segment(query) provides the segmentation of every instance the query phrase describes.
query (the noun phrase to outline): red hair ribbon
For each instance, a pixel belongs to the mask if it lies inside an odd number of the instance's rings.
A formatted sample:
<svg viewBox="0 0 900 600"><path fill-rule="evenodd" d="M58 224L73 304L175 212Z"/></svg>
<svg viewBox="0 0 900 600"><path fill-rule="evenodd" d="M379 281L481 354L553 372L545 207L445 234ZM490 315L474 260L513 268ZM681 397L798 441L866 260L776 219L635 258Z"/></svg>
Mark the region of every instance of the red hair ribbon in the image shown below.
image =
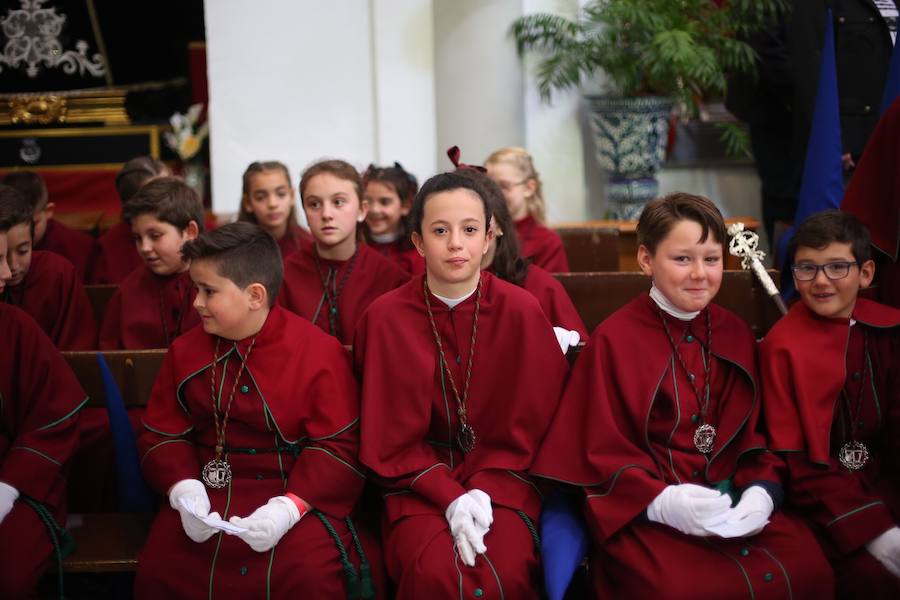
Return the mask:
<svg viewBox="0 0 900 600"><path fill-rule="evenodd" d="M485 174L487 171L486 167L475 165L470 165L465 163L461 163L460 160L461 152L458 146L453 146L447 150L447 155L453 164L458 169L471 169Z"/></svg>

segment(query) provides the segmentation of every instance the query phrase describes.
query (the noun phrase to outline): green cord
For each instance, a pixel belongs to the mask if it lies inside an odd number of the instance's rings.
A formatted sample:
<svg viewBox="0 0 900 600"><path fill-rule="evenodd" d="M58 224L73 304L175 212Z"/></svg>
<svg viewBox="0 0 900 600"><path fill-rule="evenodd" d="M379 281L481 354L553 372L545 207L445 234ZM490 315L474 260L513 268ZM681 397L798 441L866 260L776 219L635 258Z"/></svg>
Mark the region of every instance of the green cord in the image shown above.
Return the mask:
<svg viewBox="0 0 900 600"><path fill-rule="evenodd" d="M320 511L313 508L310 512L318 518L334 541L340 556L340 560L347 580L347 594L348 600L359 600L361 597L361 589L359 577L355 569L350 561L345 547L337 533L325 515Z"/></svg>
<svg viewBox="0 0 900 600"><path fill-rule="evenodd" d="M45 527L50 538L57 564L57 573L59 593L60 600L65 600L64 585L63 558L74 551L74 541L69 533L64 529L60 528L45 505L29 497L21 496L20 499L34 510ZM61 543L60 537L63 538Z"/></svg>
<svg viewBox="0 0 900 600"><path fill-rule="evenodd" d="M374 598L376 596L372 580L370 567L368 563L360 540L350 517L346 517L345 521L360 559L360 586L361 598L366 599Z"/></svg>
<svg viewBox="0 0 900 600"><path fill-rule="evenodd" d="M523 521L530 532L535 545L536 551L540 553L541 544L539 535L532 520L522 511L518 509L517 513Z"/></svg>

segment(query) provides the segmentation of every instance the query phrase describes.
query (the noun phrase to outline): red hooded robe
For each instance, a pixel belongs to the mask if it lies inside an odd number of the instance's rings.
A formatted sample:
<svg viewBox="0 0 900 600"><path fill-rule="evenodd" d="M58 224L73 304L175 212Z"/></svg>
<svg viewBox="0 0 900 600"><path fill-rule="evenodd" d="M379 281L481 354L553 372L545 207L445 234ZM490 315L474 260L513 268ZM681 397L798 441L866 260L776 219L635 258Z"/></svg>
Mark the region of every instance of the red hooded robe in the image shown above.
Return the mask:
<svg viewBox="0 0 900 600"><path fill-rule="evenodd" d="M135 269L144 265L135 245L131 228L127 223L122 222L115 225L97 239L97 252L94 262L91 280L92 284L119 284Z"/></svg>
<svg viewBox="0 0 900 600"><path fill-rule="evenodd" d="M753 335L745 322L715 304L709 304L713 356L707 422L718 430L708 459L693 446L693 434L700 421L698 399L660 321L665 318L686 366L695 376L696 389L703 395L705 380L703 357L709 344L704 312L689 323L663 314L645 292L597 326L574 368L560 408L536 460L532 473L582 487L585 517L596 546L591 555L591 571L597 597L726 599L731 598L830 598L832 582L828 565L811 534L800 521L776 510L763 532L750 538L690 537L669 526L647 520L644 510L667 485L690 483L737 492L756 482L778 486L780 460L765 450L765 439L757 430L760 407Z"/></svg>
<svg viewBox="0 0 900 600"><path fill-rule="evenodd" d="M0 303L0 439L0 480L17 489L21 495L0 525L0 598L24 598L35 592L35 586L51 565L53 549L47 529L35 510L25 502L26 496L47 508L59 527L65 525L66 464L78 445L78 412L87 399L75 377L52 343L29 316L17 308Z"/></svg>
<svg viewBox="0 0 900 600"><path fill-rule="evenodd" d="M229 487L207 490L212 508L226 520L235 515L245 517L273 497L292 492L326 515L358 571L359 559L343 518L351 513L366 479L357 458L359 433L359 402L348 351L309 323L279 307L273 307L247 356L252 337L237 342L221 339L216 374L219 410L226 411L231 389L235 389L225 434L226 456L234 475ZM141 553L135 586L136 598L344 598L347 592L336 544L316 515L306 514L269 552L257 553L238 537L219 533L200 545L189 539L182 529L179 513L165 504L154 522L147 543ZM173 343L161 368L143 421L146 429L138 441L143 471L150 486L163 495L181 479L200 479L202 467L213 458L216 441L210 386L210 370L217 338L196 327ZM235 388L234 379L244 358L247 365ZM367 550L369 561L379 559L371 546Z"/></svg>
<svg viewBox="0 0 900 600"><path fill-rule="evenodd" d="M535 265L528 265L528 271L522 286L537 298L546 316L553 326L561 327L578 332L582 341L586 341L589 335L583 322L575 307L561 283L545 270Z"/></svg>
<svg viewBox="0 0 900 600"><path fill-rule="evenodd" d="M531 215L515 222L516 232L520 245L520 253L522 257L531 259L533 263L551 273L569 272L569 265L561 239L557 233L536 221Z"/></svg>
<svg viewBox="0 0 900 600"><path fill-rule="evenodd" d="M96 248L94 238L83 232L71 228L53 219L48 219L44 236L39 243L35 244L34 249L53 252L69 260L74 266L80 282L87 284Z"/></svg>
<svg viewBox="0 0 900 600"><path fill-rule="evenodd" d="M862 546L900 522L900 311L859 297L852 313L857 325L850 327L848 319L819 318L800 301L772 329L761 344L760 353L765 389L765 414L773 451L783 452L790 471L789 497L814 526L835 570L841 598L896 598L900 592L900 580L889 573ZM840 447L852 438L865 444L871 456L865 468L851 473L838 462ZM852 436L848 420L848 405L858 423Z"/></svg>
<svg viewBox="0 0 900 600"><path fill-rule="evenodd" d="M375 301L359 322L354 343L355 362L362 379L362 425L360 458L375 474L385 490L384 548L387 570L398 586L397 599L439 597L537 598L539 586L539 560L527 524L538 520L542 496L526 473L555 410L568 367L548 322L534 298L524 290L484 272L474 357L466 405L469 422L478 438L473 452L463 455L454 441L459 427L456 402L443 370L424 302L423 275ZM485 539L487 554L477 557L475 567L466 567L455 554L444 512L450 503L467 491L478 488L492 499L494 522ZM443 341L445 357L460 393L465 385L476 299L474 294L451 310L433 295L430 299L435 323Z"/></svg>

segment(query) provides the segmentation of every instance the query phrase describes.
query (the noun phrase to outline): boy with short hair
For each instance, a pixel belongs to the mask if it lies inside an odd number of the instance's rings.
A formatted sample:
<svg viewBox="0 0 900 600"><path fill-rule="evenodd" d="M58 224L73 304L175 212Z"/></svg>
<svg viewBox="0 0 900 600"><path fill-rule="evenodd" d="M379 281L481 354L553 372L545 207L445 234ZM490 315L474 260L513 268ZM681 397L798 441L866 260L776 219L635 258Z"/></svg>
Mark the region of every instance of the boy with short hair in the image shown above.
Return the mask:
<svg viewBox="0 0 900 600"><path fill-rule="evenodd" d="M34 241L34 249L53 252L69 260L73 265L81 282L86 283L96 249L94 238L83 232L73 229L54 219L55 203L49 201L46 184L37 173L30 171L14 171L4 178L3 183L19 190L32 207L35 222Z"/></svg>
<svg viewBox="0 0 900 600"><path fill-rule="evenodd" d="M198 292L194 304L204 323L176 340L170 347L149 401L139 444L144 474L152 487L168 496L170 508L160 510L140 557L135 590L137 598L185 597L274 597L347 598L343 572L357 569L359 559L348 517L364 485L363 467L358 463L359 405L349 355L339 342L304 319L274 304L283 276L281 257L275 240L255 224L240 222L221 227L185 244L183 254ZM339 557L340 545L350 555L350 563Z"/></svg>
<svg viewBox="0 0 900 600"><path fill-rule="evenodd" d="M143 262L135 247L130 224L123 219L100 236L97 241L97 250L90 281L95 284L118 284L135 269L142 266ZM144 184L153 179L171 174L167 166L160 161L148 156L140 156L126 162L115 178L116 187L120 200L123 205L135 195Z"/></svg>
<svg viewBox="0 0 900 600"><path fill-rule="evenodd" d="M7 233L8 252L5 260L11 270L11 276L0 299L6 303L16 305L35 319L59 350L96 350L97 332L96 323L88 297L71 263L55 253L45 251L33 250L33 235L35 227L31 207L22 194L12 187L0 184L0 202L8 212L11 221Z"/></svg>
<svg viewBox="0 0 900 600"><path fill-rule="evenodd" d="M195 191L177 177L162 177L147 183L123 206L123 218L130 223L134 241L146 268L133 270L122 282L107 306L100 329L100 346L101 350L167 348L175 338L201 322L198 315L191 307L196 291L191 284L188 263L182 260L181 249L184 243L195 238L203 229L203 207Z"/></svg>
<svg viewBox="0 0 900 600"><path fill-rule="evenodd" d="M811 216L798 227L789 247L794 281L801 298L767 335L760 347L764 389L764 408L772 450L783 454L789 471L788 498L812 524L835 571L838 598L896 598L900 592L900 470L900 430L900 311L859 297L859 292L872 282L874 270L867 229L851 214L831 209Z"/></svg>
<svg viewBox="0 0 900 600"><path fill-rule="evenodd" d="M65 520L66 465L78 444L78 413L86 398L73 374L52 343L29 316L15 307L0 303L0 435L0 574L0 598L27 598L35 594L38 581L47 571L53 559L53 538L61 533ZM0 202L0 294L12 275L6 261L8 231L13 221L10 206Z"/></svg>

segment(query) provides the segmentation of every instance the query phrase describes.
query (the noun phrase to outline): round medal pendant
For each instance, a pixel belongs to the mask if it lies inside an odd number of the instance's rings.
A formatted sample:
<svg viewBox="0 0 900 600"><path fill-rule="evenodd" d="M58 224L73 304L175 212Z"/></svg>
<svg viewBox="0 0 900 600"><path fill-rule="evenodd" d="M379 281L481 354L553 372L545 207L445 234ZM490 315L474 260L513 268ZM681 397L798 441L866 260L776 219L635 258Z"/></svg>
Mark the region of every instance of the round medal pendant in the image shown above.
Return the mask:
<svg viewBox="0 0 900 600"><path fill-rule="evenodd" d="M464 453L468 453L472 451L476 444L476 435L473 428L467 424L461 426L457 436L457 441L460 448Z"/></svg>
<svg viewBox="0 0 900 600"><path fill-rule="evenodd" d="M220 489L229 485L232 479L232 474L230 466L227 461L220 459L213 459L205 465L202 471L202 479L207 486L214 489Z"/></svg>
<svg viewBox="0 0 900 600"><path fill-rule="evenodd" d="M701 454L708 454L712 451L714 444L716 435L716 431L714 427L708 424L701 425L695 430L693 438L694 445Z"/></svg>
<svg viewBox="0 0 900 600"><path fill-rule="evenodd" d="M865 445L857 441L852 441L844 444L839 451L839 460L842 465L850 471L857 471L863 468L869 460L869 454Z"/></svg>

